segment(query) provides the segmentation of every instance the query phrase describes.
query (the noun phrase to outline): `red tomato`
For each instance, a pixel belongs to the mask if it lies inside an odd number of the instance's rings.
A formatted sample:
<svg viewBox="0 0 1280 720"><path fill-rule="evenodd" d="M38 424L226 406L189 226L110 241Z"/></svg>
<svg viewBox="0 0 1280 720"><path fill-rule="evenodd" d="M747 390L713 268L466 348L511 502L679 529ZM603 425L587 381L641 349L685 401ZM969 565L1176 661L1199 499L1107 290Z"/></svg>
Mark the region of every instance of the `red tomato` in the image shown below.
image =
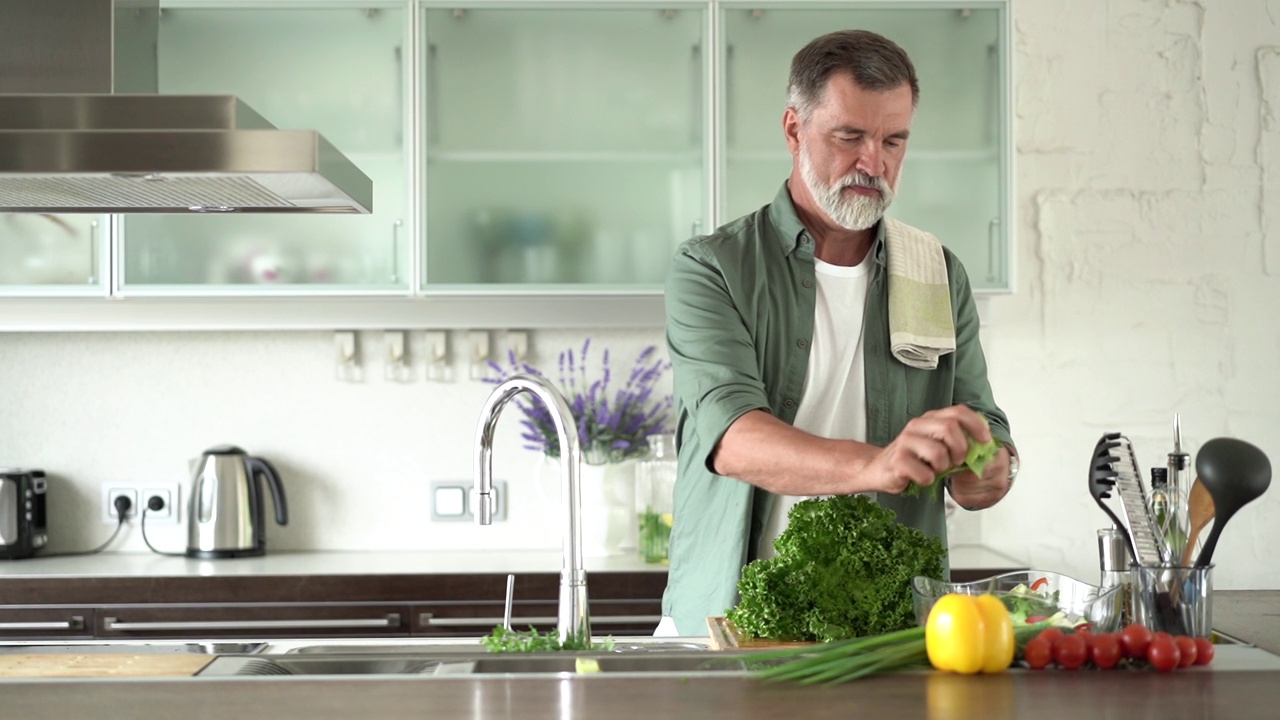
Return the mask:
<svg viewBox="0 0 1280 720"><path fill-rule="evenodd" d="M1120 639L1126 657L1137 659L1146 659L1147 651L1152 638L1151 633L1146 627L1136 624L1131 624L1122 631Z"/></svg>
<svg viewBox="0 0 1280 720"><path fill-rule="evenodd" d="M1173 640L1174 636L1167 632L1162 631L1152 632L1151 640L1154 641L1158 639L1162 639Z"/></svg>
<svg viewBox="0 0 1280 720"><path fill-rule="evenodd" d="M1053 645L1050 639L1040 637L1036 637L1028 641L1023 651L1023 657L1031 669L1039 670L1045 668L1052 662L1053 652Z"/></svg>
<svg viewBox="0 0 1280 720"><path fill-rule="evenodd" d="M1065 635L1061 629L1055 627L1051 627L1041 631L1037 637L1043 637L1048 639L1052 647L1056 647L1065 636Z"/></svg>
<svg viewBox="0 0 1280 720"><path fill-rule="evenodd" d="M1058 642L1054 649L1054 656L1056 661L1062 668L1070 670L1079 669L1086 661L1089 654L1087 644L1084 638L1078 635L1067 635Z"/></svg>
<svg viewBox="0 0 1280 720"><path fill-rule="evenodd" d="M1147 652L1147 661L1157 670L1163 672L1171 671L1178 667L1181 661L1181 655L1178 646L1171 638L1154 638L1149 644Z"/></svg>
<svg viewBox="0 0 1280 720"><path fill-rule="evenodd" d="M1178 648L1180 653L1180 660L1179 667L1188 667L1195 663L1197 659L1197 644L1194 638L1186 636L1177 636L1174 641Z"/></svg>
<svg viewBox="0 0 1280 720"><path fill-rule="evenodd" d="M1026 618L1026 624L1033 624L1037 623L1042 622L1048 619L1048 616L1040 615L1031 615Z"/></svg>
<svg viewBox="0 0 1280 720"><path fill-rule="evenodd" d="M1082 638L1085 642L1088 649L1092 649L1095 638L1094 634L1086 627L1078 627L1073 634L1074 636Z"/></svg>
<svg viewBox="0 0 1280 720"><path fill-rule="evenodd" d="M1091 652L1092 662L1099 668L1105 670L1114 668L1123 656L1123 651L1119 637L1114 634L1101 634L1094 637Z"/></svg>
<svg viewBox="0 0 1280 720"><path fill-rule="evenodd" d="M1211 640L1203 637L1197 637L1194 639L1197 650L1195 664L1200 665L1207 665L1211 663L1215 654L1215 649Z"/></svg>

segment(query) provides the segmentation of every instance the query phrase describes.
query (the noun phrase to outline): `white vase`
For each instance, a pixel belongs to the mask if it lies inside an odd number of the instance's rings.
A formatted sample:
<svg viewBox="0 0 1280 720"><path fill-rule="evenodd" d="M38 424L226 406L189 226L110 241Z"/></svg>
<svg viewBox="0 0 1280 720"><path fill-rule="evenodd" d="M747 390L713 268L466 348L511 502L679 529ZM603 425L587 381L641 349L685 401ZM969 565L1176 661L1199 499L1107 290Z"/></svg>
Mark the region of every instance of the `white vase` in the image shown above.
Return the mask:
<svg viewBox="0 0 1280 720"><path fill-rule="evenodd" d="M582 463L579 473L583 551L585 557L600 557L620 555L635 551L637 544L637 526L635 510L635 459L599 464ZM563 506L560 493L560 463L558 459L543 457L535 470L535 480L550 513L558 519L558 528L564 529Z"/></svg>

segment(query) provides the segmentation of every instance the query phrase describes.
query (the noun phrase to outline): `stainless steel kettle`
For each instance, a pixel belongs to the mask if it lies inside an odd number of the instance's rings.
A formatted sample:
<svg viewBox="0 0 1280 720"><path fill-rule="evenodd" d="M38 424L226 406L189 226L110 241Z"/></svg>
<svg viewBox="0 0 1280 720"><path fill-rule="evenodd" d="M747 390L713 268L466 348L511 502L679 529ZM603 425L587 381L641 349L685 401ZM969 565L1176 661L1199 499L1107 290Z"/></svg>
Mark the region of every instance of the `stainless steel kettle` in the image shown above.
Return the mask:
<svg viewBox="0 0 1280 720"><path fill-rule="evenodd" d="M271 490L276 522L280 525L288 524L286 498L279 474L267 460L249 455L238 447L228 445L210 448L195 462L188 514L188 544L186 556L196 558L227 558L265 555L265 511L260 479L264 480Z"/></svg>

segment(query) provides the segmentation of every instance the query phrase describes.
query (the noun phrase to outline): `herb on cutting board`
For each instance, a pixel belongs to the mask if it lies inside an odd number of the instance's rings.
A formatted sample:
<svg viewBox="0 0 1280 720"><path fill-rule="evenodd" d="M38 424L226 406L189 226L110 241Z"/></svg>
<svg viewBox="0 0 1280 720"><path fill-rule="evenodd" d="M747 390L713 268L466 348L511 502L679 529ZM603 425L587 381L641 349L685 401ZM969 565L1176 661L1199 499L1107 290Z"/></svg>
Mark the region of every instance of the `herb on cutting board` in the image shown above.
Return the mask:
<svg viewBox="0 0 1280 720"><path fill-rule="evenodd" d="M511 630L499 625L489 635L482 638L482 642L489 652L543 652L566 651L599 650L610 651L613 647L612 637L593 644L589 638L568 638L563 643L559 640L557 631L553 630L541 633L531 626L528 631Z"/></svg>
<svg viewBox="0 0 1280 720"><path fill-rule="evenodd" d="M790 512L788 526L774 543L777 556L748 564L738 584L740 602L725 614L739 631L750 636L789 641L829 641L876 635L910 628L917 623L909 583L917 574L941 579L945 550L938 539L898 523L893 512L860 495L801 501Z"/></svg>

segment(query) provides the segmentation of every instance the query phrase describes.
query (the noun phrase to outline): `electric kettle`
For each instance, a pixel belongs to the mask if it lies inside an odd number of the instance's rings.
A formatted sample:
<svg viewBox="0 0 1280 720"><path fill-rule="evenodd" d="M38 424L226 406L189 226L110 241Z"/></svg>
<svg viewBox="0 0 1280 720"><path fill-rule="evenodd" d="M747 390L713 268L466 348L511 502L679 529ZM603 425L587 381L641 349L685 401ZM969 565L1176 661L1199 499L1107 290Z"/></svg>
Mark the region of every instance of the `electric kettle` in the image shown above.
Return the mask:
<svg viewBox="0 0 1280 720"><path fill-rule="evenodd" d="M265 554L265 508L260 479L271 489L276 521L279 525L287 525L287 508L284 490L278 473L267 460L249 455L238 447L227 445L208 449L194 464L188 518L188 557L205 559L260 556Z"/></svg>

